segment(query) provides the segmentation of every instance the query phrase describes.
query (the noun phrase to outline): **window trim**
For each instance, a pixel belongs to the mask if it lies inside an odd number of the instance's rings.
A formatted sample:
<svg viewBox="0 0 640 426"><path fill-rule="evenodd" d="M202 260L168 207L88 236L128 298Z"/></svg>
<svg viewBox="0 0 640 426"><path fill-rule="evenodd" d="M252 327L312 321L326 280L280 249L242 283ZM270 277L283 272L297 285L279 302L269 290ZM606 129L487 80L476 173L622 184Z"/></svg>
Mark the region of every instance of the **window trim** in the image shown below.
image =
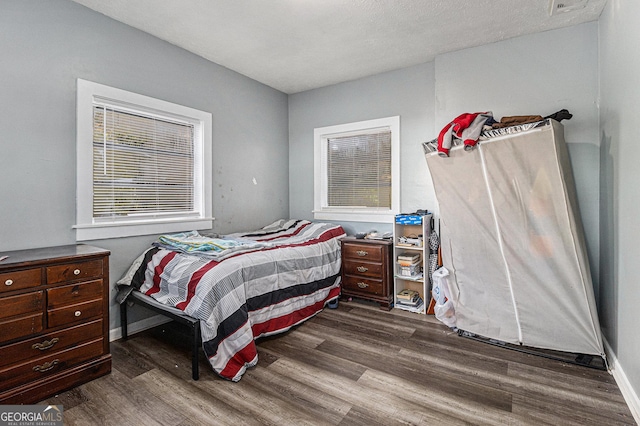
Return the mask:
<svg viewBox="0 0 640 426"><path fill-rule="evenodd" d="M213 224L212 209L212 117L210 113L82 79L77 79L76 166L77 177L76 184L76 224L72 226L76 231L76 240L81 241L186 231L197 229L211 229ZM93 111L94 102L104 101L153 115L180 117L195 124L199 129L196 133L196 151L200 161L196 161L194 172L196 176L195 190L196 194L195 206L199 207L198 215L163 218L142 218L135 220L119 220L111 222L95 221L93 215Z"/></svg>
<svg viewBox="0 0 640 426"><path fill-rule="evenodd" d="M322 220L393 223L396 214L400 214L400 116L389 117L317 128L314 129L314 219ZM367 208L341 208L328 206L327 142L329 138L344 136L350 133L362 133L388 127L391 131L391 139L392 197L390 209Z"/></svg>

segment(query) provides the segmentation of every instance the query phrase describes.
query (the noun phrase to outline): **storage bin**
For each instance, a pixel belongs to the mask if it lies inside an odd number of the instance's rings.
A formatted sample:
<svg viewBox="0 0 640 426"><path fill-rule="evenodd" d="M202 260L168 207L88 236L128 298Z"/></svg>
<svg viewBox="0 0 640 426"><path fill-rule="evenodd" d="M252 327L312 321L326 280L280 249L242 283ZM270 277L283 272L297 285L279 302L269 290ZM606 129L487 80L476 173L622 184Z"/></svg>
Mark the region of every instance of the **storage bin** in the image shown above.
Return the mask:
<svg viewBox="0 0 640 426"><path fill-rule="evenodd" d="M397 270L397 274L404 277L415 277L419 275L421 271L420 269L421 263L422 262L417 262L408 266L404 266L397 263L396 264Z"/></svg>

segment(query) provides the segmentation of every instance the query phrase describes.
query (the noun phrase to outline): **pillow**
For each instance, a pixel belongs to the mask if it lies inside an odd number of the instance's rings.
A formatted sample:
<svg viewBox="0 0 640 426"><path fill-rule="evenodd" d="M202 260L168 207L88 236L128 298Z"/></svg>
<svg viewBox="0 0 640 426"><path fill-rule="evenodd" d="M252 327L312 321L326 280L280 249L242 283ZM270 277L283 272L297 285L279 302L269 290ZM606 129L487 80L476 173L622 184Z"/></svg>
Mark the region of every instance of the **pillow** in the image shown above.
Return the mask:
<svg viewBox="0 0 640 426"><path fill-rule="evenodd" d="M134 276L142 264L148 251L153 248L149 248L133 261L133 262L127 271L115 284L121 285L125 285L130 286L132 282Z"/></svg>

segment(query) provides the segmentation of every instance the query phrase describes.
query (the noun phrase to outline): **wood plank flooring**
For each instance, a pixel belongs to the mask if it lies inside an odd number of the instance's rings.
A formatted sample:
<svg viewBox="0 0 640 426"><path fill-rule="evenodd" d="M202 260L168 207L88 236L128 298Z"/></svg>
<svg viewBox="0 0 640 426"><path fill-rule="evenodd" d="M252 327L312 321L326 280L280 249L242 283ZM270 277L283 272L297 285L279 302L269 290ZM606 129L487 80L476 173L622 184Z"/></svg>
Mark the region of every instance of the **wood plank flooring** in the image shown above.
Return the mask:
<svg viewBox="0 0 640 426"><path fill-rule="evenodd" d="M113 370L111 374L42 402L63 405L65 425L322 425L387 425L404 424L427 425L489 424L534 425L625 425L636 424L610 373L517 352L460 337L433 318L396 310L385 312L372 305L356 302L340 302L339 309L326 311L285 334L258 341L259 363L236 384L223 380L213 373L202 353L200 381L192 381L187 341L180 344L173 327L167 326L134 335L127 341L112 342Z"/></svg>

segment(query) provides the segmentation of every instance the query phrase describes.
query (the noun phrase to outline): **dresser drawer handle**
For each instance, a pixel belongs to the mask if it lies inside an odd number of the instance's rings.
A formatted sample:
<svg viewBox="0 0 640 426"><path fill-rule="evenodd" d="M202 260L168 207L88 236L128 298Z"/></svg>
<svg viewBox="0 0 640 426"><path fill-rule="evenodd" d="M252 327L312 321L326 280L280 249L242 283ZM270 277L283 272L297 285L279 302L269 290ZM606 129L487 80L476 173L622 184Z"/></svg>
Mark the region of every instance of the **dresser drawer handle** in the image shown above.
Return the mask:
<svg viewBox="0 0 640 426"><path fill-rule="evenodd" d="M50 362L45 362L45 363L41 365L37 365L33 367L33 371L45 372L50 370L52 369L60 362L59 359L56 359Z"/></svg>
<svg viewBox="0 0 640 426"><path fill-rule="evenodd" d="M80 312L82 311L77 310L79 311L75 311L75 314L74 312L75 317L80 317L82 313Z"/></svg>
<svg viewBox="0 0 640 426"><path fill-rule="evenodd" d="M359 282L357 283L358 287L363 289L368 287L370 285L368 284L363 282Z"/></svg>
<svg viewBox="0 0 640 426"><path fill-rule="evenodd" d="M368 252L363 250L359 250L355 253L359 256L363 257L368 255Z"/></svg>
<svg viewBox="0 0 640 426"><path fill-rule="evenodd" d="M54 338L48 341L46 340L41 343L36 343L32 345L32 349L38 349L42 351L46 350L54 346L59 340L59 338Z"/></svg>
<svg viewBox="0 0 640 426"><path fill-rule="evenodd" d="M359 266L355 269L359 270L357 271L363 273L369 270L368 269L368 268L363 266Z"/></svg>
<svg viewBox="0 0 640 426"><path fill-rule="evenodd" d="M80 269L75 269L73 272L73 274L77 276L78 274L79 276L81 272Z"/></svg>
<svg viewBox="0 0 640 426"><path fill-rule="evenodd" d="M13 280L12 279L8 279L5 281L5 285L7 286L11 286L13 284Z"/></svg>

